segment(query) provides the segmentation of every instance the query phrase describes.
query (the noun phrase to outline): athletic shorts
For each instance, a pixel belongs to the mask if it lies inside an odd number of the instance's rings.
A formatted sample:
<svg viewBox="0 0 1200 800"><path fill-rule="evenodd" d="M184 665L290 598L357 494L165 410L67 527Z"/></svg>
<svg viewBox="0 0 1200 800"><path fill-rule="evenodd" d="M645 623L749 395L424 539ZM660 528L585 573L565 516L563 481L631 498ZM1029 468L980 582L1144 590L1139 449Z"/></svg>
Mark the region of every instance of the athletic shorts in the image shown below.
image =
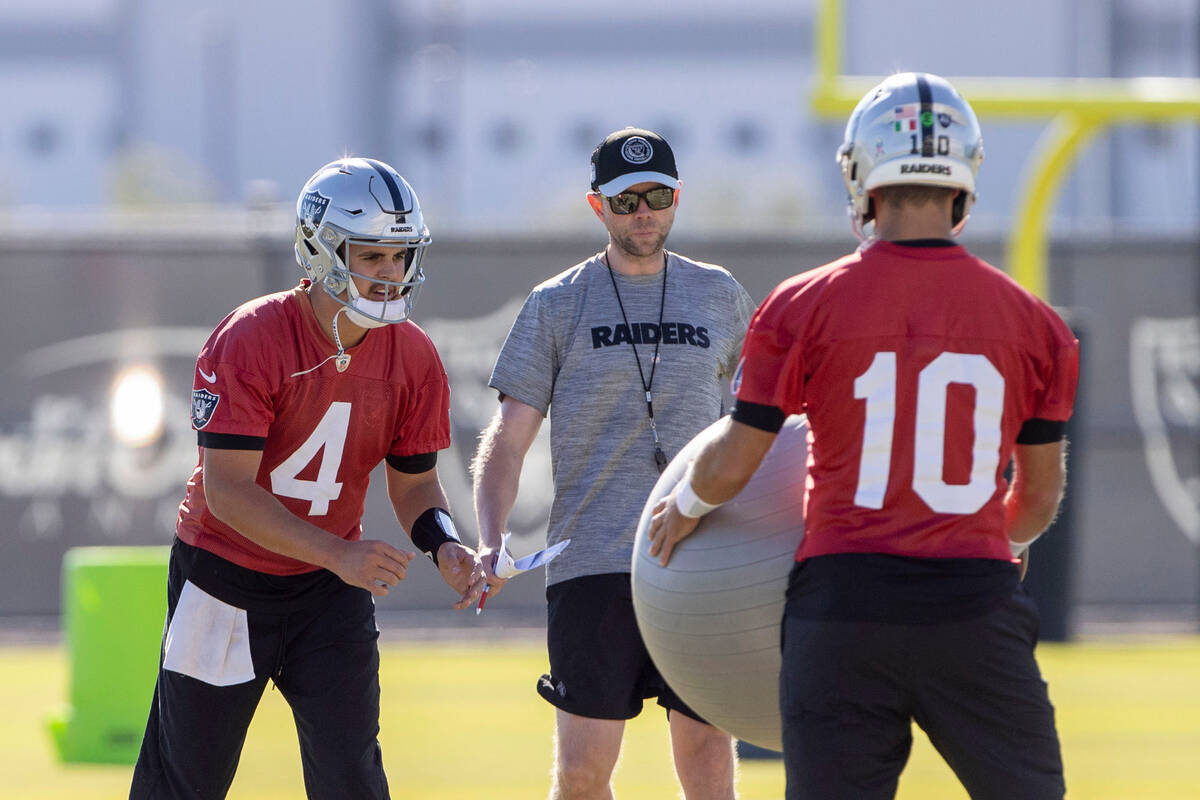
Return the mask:
<svg viewBox="0 0 1200 800"><path fill-rule="evenodd" d="M215 604L200 599L196 615L188 612L189 599L206 593L190 580L200 562L210 588L223 581L232 600L238 587L278 605L281 597L292 596L293 609L287 612L244 609L244 635L232 637L225 659L200 659L197 665L160 665L142 745L131 781L130 800L225 798L234 779L246 733L269 680L289 704L296 727L298 741L306 793L309 798L346 798L383 800L390 796L378 738L380 701L378 635L373 598L367 591L344 583L331 573L309 576L274 576L245 569L176 540L169 563L167 593L168 625L179 641L189 638L177 629L189 615L197 621L184 630L206 633L203 610ZM193 673L237 662L240 653L250 672L214 684Z"/></svg>
<svg viewBox="0 0 1200 800"><path fill-rule="evenodd" d="M783 664L780 689L788 799L819 797L831 800L891 800L912 746L911 721L918 723L974 800L1060 800L1065 792L1062 762L1053 709L1034 655L1039 620L1035 604L1021 586L1002 605L977 618L933 624L917 624L813 620L793 615L791 598L784 618Z"/></svg>
<svg viewBox="0 0 1200 800"><path fill-rule="evenodd" d="M675 710L701 722L706 722L685 704L667 685L649 656L637 626L632 601L630 573L609 573L569 579L547 587L548 615L548 647L551 672L538 680L537 692L558 709L587 718L625 720L639 716L645 698L658 697L657 703L669 711Z"/></svg>

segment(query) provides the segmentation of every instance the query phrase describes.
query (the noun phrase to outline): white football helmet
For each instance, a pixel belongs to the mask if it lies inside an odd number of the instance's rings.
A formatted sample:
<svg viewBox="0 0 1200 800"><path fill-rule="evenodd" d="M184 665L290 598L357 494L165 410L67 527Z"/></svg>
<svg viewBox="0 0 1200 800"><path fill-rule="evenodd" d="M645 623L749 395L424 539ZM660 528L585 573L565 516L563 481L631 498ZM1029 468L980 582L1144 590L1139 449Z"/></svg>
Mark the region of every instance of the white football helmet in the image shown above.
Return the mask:
<svg viewBox="0 0 1200 800"><path fill-rule="evenodd" d="M961 190L954 204L954 231L956 235L964 225L975 197L975 178L983 156L982 132L970 105L941 77L924 73L900 73L887 78L862 98L848 119L843 142L836 155L849 196L849 211L855 232L862 238L864 225L875 218L869 191L883 185L912 184L943 186Z"/></svg>
<svg viewBox="0 0 1200 800"><path fill-rule="evenodd" d="M425 278L421 265L425 249L431 241L415 192L405 179L389 165L370 158L343 158L323 166L306 182L298 198L295 252L297 260L307 276L347 309L347 316L357 326L369 328L406 321L411 315L416 295ZM400 281L385 280L350 272L347 262L350 243L407 248L406 270ZM388 288L388 298L381 301L372 301L361 296L350 276L356 276Z"/></svg>

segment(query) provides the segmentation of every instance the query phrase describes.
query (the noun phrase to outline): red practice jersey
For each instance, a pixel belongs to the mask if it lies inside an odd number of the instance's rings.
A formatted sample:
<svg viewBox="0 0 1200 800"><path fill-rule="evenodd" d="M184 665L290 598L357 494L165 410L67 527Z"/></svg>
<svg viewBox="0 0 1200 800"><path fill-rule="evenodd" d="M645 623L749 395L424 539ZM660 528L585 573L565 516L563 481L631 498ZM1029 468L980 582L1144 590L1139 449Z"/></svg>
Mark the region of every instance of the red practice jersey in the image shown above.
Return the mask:
<svg viewBox="0 0 1200 800"><path fill-rule="evenodd" d="M1028 420L1066 421L1071 414L1078 375L1078 341L1052 309L1000 271L958 247L913 247L875 241L854 254L781 283L762 304L752 321L744 347L737 400L808 415L810 427L804 537L796 559L842 553L880 553L922 558L978 558L1011 560L1003 504L1007 483L1003 477L1019 432Z"/></svg>
<svg viewBox="0 0 1200 800"><path fill-rule="evenodd" d="M194 384L191 420L201 439L200 460L189 481L176 526L179 538L241 566L276 575L292 575L314 570L314 566L266 550L215 518L206 507L203 478L204 443L228 449L263 449L257 481L293 513L341 538L354 541L361 536L361 519L370 472L388 456L404 457L438 452L449 445L449 390L446 374L431 340L411 321L370 330L361 343L346 352L352 356L345 372L338 372L334 360L324 361L337 351L320 326L302 287L256 299L236 309L217 326L198 356Z"/></svg>

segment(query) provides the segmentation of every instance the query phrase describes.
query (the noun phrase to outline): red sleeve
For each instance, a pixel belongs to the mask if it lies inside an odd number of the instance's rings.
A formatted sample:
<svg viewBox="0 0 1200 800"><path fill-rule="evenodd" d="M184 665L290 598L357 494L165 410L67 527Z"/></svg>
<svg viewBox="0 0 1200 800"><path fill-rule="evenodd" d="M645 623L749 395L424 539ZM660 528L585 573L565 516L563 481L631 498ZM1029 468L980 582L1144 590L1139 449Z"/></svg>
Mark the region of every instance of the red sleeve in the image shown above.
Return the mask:
<svg viewBox="0 0 1200 800"><path fill-rule="evenodd" d="M754 315L746 336L736 389L737 400L776 407L786 414L802 413L805 401L804 390L804 354L793 328L796 312L793 293L781 286L770 295Z"/></svg>
<svg viewBox="0 0 1200 800"><path fill-rule="evenodd" d="M260 345L256 353L250 354L242 344L244 338L219 331L205 346L197 360L193 386L193 428L212 433L265 437L275 417L274 390L259 360L270 355Z"/></svg>
<svg viewBox="0 0 1200 800"><path fill-rule="evenodd" d="M436 452L448 447L450 443L450 390L447 377L435 350L430 346L430 364L423 383L415 387L409 395L407 404L400 417L389 455L401 457Z"/></svg>
<svg viewBox="0 0 1200 800"><path fill-rule="evenodd" d="M1077 386L1079 369L1079 344L1069 332L1070 342L1062 342L1052 354L1045 378L1046 389L1034 413L1034 417L1048 420L1065 421L1071 417Z"/></svg>

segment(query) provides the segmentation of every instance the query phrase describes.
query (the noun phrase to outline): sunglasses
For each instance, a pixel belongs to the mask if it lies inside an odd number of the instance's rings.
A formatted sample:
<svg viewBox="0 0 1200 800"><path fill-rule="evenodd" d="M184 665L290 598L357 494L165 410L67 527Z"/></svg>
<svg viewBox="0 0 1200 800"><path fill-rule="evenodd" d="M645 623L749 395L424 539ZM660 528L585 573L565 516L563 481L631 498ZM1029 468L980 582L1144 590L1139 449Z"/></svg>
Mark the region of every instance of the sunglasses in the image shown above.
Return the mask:
<svg viewBox="0 0 1200 800"><path fill-rule="evenodd" d="M644 199L649 209L656 211L663 210L671 206L674 201L675 188L660 186L640 193L631 191L626 191L607 198L610 208L615 215L626 215L634 213L640 205L640 201Z"/></svg>

